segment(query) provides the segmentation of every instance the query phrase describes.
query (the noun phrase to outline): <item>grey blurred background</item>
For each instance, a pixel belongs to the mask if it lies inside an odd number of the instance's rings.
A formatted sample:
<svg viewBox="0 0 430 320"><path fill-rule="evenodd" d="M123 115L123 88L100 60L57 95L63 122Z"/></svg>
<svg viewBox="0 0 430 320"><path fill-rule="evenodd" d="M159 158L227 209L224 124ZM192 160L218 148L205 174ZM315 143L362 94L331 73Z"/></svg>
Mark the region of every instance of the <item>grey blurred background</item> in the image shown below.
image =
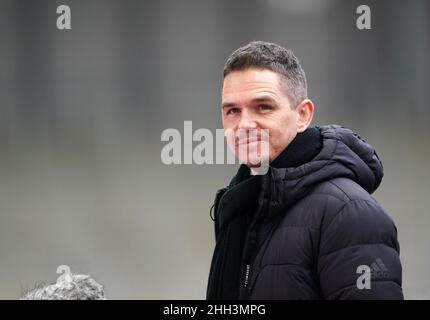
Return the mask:
<svg viewBox="0 0 430 320"><path fill-rule="evenodd" d="M173 0L142 1L120 0L0 1L0 299L15 299L26 289L43 280L55 282L57 265L70 265L72 272L90 274L105 286L108 299L200 299L205 297L207 278L214 242L213 227L209 214L215 191L226 184L238 167L234 165L163 165L160 158L162 146L161 133L165 128L176 128L182 133L185 120L193 120L193 128L221 129L220 94L223 63L230 52L252 40L272 41L292 49L299 58L307 74L310 96L316 106L315 124L339 123L354 130L375 147L384 164L385 176L381 187L374 195L397 223L404 274L404 292L407 299L430 299L430 252L429 179L428 161L430 157L429 138L430 22L430 2L425 0L404 1L284 0L257 1ZM372 30L361 31L356 28L356 9L361 3L371 6ZM61 31L56 28L56 9L62 3L71 7L72 30Z"/></svg>

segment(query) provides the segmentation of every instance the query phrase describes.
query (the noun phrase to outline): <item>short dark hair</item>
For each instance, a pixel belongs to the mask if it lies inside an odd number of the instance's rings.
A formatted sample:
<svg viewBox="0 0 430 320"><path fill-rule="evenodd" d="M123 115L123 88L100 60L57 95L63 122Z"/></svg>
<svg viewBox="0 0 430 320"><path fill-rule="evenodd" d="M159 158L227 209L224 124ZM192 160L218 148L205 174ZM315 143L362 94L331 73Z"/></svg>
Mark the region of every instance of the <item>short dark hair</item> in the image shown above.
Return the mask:
<svg viewBox="0 0 430 320"><path fill-rule="evenodd" d="M230 55L225 64L223 74L224 79L230 73L234 71L244 70L250 68L258 68L271 70L281 75L287 83L287 95L290 99L294 109L302 100L307 98L307 83L305 73L300 64L299 61L292 51L274 43L259 41L253 41L239 48Z"/></svg>

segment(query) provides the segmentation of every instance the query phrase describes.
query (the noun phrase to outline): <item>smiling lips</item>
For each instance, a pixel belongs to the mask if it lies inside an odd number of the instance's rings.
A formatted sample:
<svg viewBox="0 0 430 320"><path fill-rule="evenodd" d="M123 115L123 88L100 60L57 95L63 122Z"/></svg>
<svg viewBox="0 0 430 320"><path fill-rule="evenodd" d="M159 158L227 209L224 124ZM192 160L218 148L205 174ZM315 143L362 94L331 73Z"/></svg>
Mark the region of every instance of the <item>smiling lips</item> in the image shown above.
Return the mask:
<svg viewBox="0 0 430 320"><path fill-rule="evenodd" d="M244 145L256 142L261 142L261 138L256 138L252 137L250 138L246 138L240 139L238 136L235 140L236 147L237 146Z"/></svg>
<svg viewBox="0 0 430 320"><path fill-rule="evenodd" d="M240 129L235 131L229 131L226 135L228 141L233 142L236 147L242 146L246 146L255 143L259 145L269 142L269 134L267 129L258 129L246 130Z"/></svg>
<svg viewBox="0 0 430 320"><path fill-rule="evenodd" d="M261 140L259 139L244 139L239 141L238 142L237 140L236 145L241 145L248 144L256 142L261 142Z"/></svg>

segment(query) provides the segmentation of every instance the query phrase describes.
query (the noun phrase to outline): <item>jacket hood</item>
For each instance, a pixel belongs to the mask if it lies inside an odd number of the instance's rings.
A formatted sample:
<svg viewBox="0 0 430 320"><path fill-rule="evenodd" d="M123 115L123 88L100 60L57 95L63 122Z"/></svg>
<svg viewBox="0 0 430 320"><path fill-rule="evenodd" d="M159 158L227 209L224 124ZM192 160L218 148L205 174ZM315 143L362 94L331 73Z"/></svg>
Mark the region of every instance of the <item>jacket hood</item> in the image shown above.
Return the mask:
<svg viewBox="0 0 430 320"><path fill-rule="evenodd" d="M383 167L373 147L367 143L358 135L351 130L338 125L325 125L327 126L315 127L320 131L322 139L322 147L320 152L311 161L297 167L287 168L278 168L270 167L269 172L265 175L270 175L270 179L263 179L263 183L269 184L270 196L271 211L275 209L290 205L306 195L310 189L322 182L341 177L348 178L354 181L358 184L370 194L374 192L380 184L383 176Z"/></svg>

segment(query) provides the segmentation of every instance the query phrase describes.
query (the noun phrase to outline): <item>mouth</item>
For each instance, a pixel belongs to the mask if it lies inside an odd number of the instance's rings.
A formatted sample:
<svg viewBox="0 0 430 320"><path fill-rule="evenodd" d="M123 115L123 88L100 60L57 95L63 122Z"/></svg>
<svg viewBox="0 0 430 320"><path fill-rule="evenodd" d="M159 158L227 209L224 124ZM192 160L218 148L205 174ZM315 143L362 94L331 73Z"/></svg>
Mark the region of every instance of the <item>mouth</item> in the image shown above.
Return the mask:
<svg viewBox="0 0 430 320"><path fill-rule="evenodd" d="M244 139L240 139L239 141L239 139L235 142L236 146L244 145L253 143L257 143L261 142L261 139L255 139L248 138Z"/></svg>

